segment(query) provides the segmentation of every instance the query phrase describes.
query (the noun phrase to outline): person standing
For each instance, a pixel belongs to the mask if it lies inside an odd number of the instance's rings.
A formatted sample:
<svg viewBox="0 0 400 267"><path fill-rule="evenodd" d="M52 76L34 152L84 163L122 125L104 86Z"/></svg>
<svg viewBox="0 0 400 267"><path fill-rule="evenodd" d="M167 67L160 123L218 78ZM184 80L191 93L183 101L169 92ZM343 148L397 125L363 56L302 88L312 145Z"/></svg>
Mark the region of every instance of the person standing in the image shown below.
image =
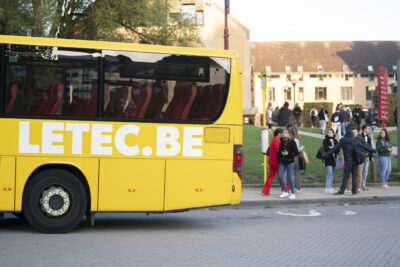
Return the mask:
<svg viewBox="0 0 400 267"><path fill-rule="evenodd" d="M301 185L300 169L299 162L299 155L297 155L294 159L294 164L295 162L294 169L294 179L295 189L298 193L302 192ZM300 153L303 151L304 147L300 146L300 142L298 138L298 133L297 129L293 126L289 128L288 129L288 130L291 135L294 139L295 142L297 146L298 152Z"/></svg>
<svg viewBox="0 0 400 267"><path fill-rule="evenodd" d="M349 124L348 115L345 108L346 107L340 106L340 111L339 113L341 125L342 135L345 136L347 132L348 124Z"/></svg>
<svg viewBox="0 0 400 267"><path fill-rule="evenodd" d="M332 124L332 128L334 132L335 136L337 136L340 141L341 137L341 124L339 112L340 110L338 107L335 112L332 114L331 118Z"/></svg>
<svg viewBox="0 0 400 267"><path fill-rule="evenodd" d="M318 113L317 109L314 107L312 107L312 109L310 111L311 124L311 128L315 128L316 126L316 118L317 120Z"/></svg>
<svg viewBox="0 0 400 267"><path fill-rule="evenodd" d="M283 129L281 128L276 128L274 132L274 137L271 141L271 143L269 149L269 159L268 157L269 172L266 181L262 190L262 194L267 195L269 195L271 186L276 173L278 172L279 166L276 153L280 145L281 140L283 133ZM287 188L286 184L285 187Z"/></svg>
<svg viewBox="0 0 400 267"><path fill-rule="evenodd" d="M357 129L357 131L360 131L360 128L362 116L362 111L359 105L356 105L356 106L352 113L353 115L353 121L355 122Z"/></svg>
<svg viewBox="0 0 400 267"><path fill-rule="evenodd" d="M294 125L295 127L297 122L297 127L302 127L302 125L300 121L300 116L301 118L302 111L299 105L297 104L299 103L296 103L295 108L293 110L294 119L292 125L293 123L293 127Z"/></svg>
<svg viewBox="0 0 400 267"><path fill-rule="evenodd" d="M267 123L269 132L270 132L271 134L273 121L272 118L273 109L271 101L270 103L269 101L268 106L266 112L266 120L267 118L266 123Z"/></svg>
<svg viewBox="0 0 400 267"><path fill-rule="evenodd" d="M344 165L343 178L341 186L338 192L336 192L336 195L343 195L345 190L347 186L350 173L352 173L352 177L357 177L356 151L357 147L358 147L371 152L375 152L375 150L370 148L367 146L361 143L358 139L354 138L352 130L347 131L345 136L331 149L325 154L325 159L334 153L338 153L341 147L342 148L345 162ZM357 196L357 179L354 179L354 182L352 186L352 194Z"/></svg>
<svg viewBox="0 0 400 267"><path fill-rule="evenodd" d="M279 148L277 152L277 156L279 164L278 175L280 184L284 191L280 196L280 198L284 198L288 197L290 199L295 199L294 172L294 158L299 154L296 143L295 143L294 139L291 135L287 129L285 129L281 141ZM285 186L284 174L287 173L286 177L291 191L289 195L289 193Z"/></svg>
<svg viewBox="0 0 400 267"><path fill-rule="evenodd" d="M330 113L323 107L325 106L321 106L321 108L318 114L319 120L320 120L321 130L322 134L325 134L325 130L327 125L327 120L328 122L327 115Z"/></svg>
<svg viewBox="0 0 400 267"><path fill-rule="evenodd" d="M349 190L351 190L353 182L357 184L357 192L360 193L361 186L362 182L362 171L363 165L365 158L364 154L364 150L362 150L363 153L356 155L357 163L356 161L357 169L357 176L355 177L352 176L352 173L350 173L349 178L349 180L347 188ZM353 133L353 137L363 143L357 129L356 128L352 128Z"/></svg>
<svg viewBox="0 0 400 267"><path fill-rule="evenodd" d="M368 111L368 115L366 119L366 124L370 126L370 138L372 142L374 139L373 133L376 127L377 123L376 117L374 113L373 109L369 108Z"/></svg>
<svg viewBox="0 0 400 267"><path fill-rule="evenodd" d="M290 118L291 110L287 107L289 107L289 103L287 102L285 102L283 106L280 110L279 113L278 125L282 127L284 127L290 122Z"/></svg>
<svg viewBox="0 0 400 267"><path fill-rule="evenodd" d="M325 193L335 193L335 192L332 186L333 185L334 175L336 164L336 159L337 155L338 154L334 153L325 159L325 165L327 173L326 176L326 180ZM338 142L335 137L335 130L333 129L329 129L328 133L325 137L324 142L323 140L323 145L325 152L327 152L335 146Z"/></svg>
<svg viewBox="0 0 400 267"><path fill-rule="evenodd" d="M382 188L387 189L391 188L387 184L391 171L391 162L390 155L392 151L392 146L390 142L390 138L385 128L381 130L378 138L376 142L376 149L378 152L378 159L380 163L381 169L380 173L381 179Z"/></svg>
<svg viewBox="0 0 400 267"><path fill-rule="evenodd" d="M364 162L362 166L362 182L361 189L365 191L369 190L366 186L367 177L368 175L368 171L369 165L372 160L373 154L367 151L366 153L365 151L365 157ZM365 123L362 127L362 131L360 135L360 141L365 144L372 148L372 142L369 135L370 131L370 126L366 124Z"/></svg>

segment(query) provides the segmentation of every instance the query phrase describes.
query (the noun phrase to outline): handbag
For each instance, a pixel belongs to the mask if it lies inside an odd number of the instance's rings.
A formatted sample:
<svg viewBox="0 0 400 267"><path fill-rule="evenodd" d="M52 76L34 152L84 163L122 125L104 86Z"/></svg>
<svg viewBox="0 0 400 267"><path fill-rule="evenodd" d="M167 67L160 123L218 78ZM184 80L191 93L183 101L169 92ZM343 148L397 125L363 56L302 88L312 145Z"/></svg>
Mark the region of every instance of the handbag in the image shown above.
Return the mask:
<svg viewBox="0 0 400 267"><path fill-rule="evenodd" d="M342 157L337 157L335 160L335 170L343 170L344 168L344 158Z"/></svg>
<svg viewBox="0 0 400 267"><path fill-rule="evenodd" d="M317 152L316 157L317 158L323 160L325 159L326 152L325 151L323 145L321 145Z"/></svg>
<svg viewBox="0 0 400 267"><path fill-rule="evenodd" d="M299 163L299 170L306 170L306 162L304 156L305 155L301 152L299 155L299 159L298 157Z"/></svg>

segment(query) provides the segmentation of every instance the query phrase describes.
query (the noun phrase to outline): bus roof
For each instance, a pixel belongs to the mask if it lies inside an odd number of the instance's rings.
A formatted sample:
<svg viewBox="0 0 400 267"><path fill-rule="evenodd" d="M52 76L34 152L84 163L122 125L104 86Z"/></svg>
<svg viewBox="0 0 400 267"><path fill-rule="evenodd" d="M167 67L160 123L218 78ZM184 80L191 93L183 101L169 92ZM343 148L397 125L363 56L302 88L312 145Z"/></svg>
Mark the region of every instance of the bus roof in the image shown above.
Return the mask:
<svg viewBox="0 0 400 267"><path fill-rule="evenodd" d="M6 35L0 35L0 43L7 44L35 45L42 46L51 46L66 47L83 48L98 49L115 50L130 51L149 52L192 55L236 58L238 58L237 54L235 51L199 48L154 45L138 44L117 42L97 41L51 38L18 36Z"/></svg>

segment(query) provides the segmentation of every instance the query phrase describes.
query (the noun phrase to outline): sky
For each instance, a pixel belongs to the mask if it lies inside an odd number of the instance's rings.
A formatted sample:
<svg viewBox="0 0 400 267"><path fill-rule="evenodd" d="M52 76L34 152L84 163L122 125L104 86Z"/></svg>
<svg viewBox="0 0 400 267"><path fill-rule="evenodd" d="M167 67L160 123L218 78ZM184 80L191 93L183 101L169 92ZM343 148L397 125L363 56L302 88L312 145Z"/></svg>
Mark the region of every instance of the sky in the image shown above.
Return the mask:
<svg viewBox="0 0 400 267"><path fill-rule="evenodd" d="M250 41L308 41L367 40L400 40L400 0L230 0L230 10L231 14L250 30ZM215 0L220 6L224 7L224 0Z"/></svg>

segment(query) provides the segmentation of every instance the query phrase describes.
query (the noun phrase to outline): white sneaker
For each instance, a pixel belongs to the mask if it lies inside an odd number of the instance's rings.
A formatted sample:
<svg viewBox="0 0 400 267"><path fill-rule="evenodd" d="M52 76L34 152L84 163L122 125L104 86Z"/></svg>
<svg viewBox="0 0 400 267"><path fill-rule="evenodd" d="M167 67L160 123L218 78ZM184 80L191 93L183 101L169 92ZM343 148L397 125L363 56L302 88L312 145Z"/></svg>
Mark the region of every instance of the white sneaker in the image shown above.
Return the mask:
<svg viewBox="0 0 400 267"><path fill-rule="evenodd" d="M325 193L328 194L336 193L338 191L336 191L332 188L328 188L330 189L325 189Z"/></svg>
<svg viewBox="0 0 400 267"><path fill-rule="evenodd" d="M390 188L387 184L383 184L382 187L382 188L386 189L390 189Z"/></svg>
<svg viewBox="0 0 400 267"><path fill-rule="evenodd" d="M295 194L290 194L288 198L292 200L295 199L296 199L296 198Z"/></svg>
<svg viewBox="0 0 400 267"><path fill-rule="evenodd" d="M283 193L278 197L283 198L285 198L289 196L289 193L285 192L281 192Z"/></svg>

